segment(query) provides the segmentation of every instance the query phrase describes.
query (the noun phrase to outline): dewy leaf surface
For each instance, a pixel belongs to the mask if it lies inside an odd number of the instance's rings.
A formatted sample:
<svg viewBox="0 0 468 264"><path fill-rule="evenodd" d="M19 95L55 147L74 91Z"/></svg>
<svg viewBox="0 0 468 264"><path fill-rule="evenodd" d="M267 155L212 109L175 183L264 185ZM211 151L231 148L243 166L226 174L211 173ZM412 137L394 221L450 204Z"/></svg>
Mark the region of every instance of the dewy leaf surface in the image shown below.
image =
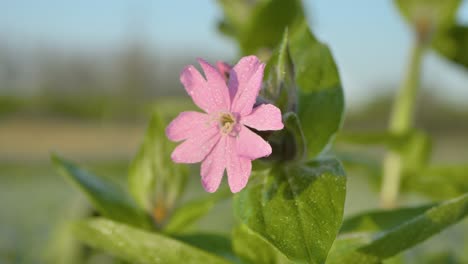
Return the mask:
<svg viewBox="0 0 468 264"><path fill-rule="evenodd" d="M343 171L338 161L331 159L298 164L283 165L269 170L259 172L245 190L235 197L235 211L240 220L250 229L263 237L290 259L299 263L323 263L334 240L341 224L346 188L346 179Z"/></svg>
<svg viewBox="0 0 468 264"><path fill-rule="evenodd" d="M320 42L313 36L305 22L291 32L290 43L290 51L294 67L296 84L298 88L298 114L306 141L307 149L309 158L313 158L323 150L331 140L340 127L342 122L344 107L344 97L337 67L330 51L328 47Z"/></svg>
<svg viewBox="0 0 468 264"><path fill-rule="evenodd" d="M172 237L185 243L200 249L222 257L228 260L232 260L236 263L238 262L238 258L233 252L232 243L229 237L224 235L211 233L190 233L186 234L181 234Z"/></svg>
<svg viewBox="0 0 468 264"><path fill-rule="evenodd" d="M433 205L426 205L415 207L401 208L390 210L375 210L362 213L348 218L344 220L339 233L362 232L375 232L384 230L389 229L400 224L423 213Z"/></svg>
<svg viewBox="0 0 468 264"><path fill-rule="evenodd" d="M356 244L356 240L350 241L353 245L348 247L349 251L331 252L330 257L327 263L336 264L341 263L358 264L364 264L381 263L381 261L396 255L420 243L461 220L468 215L468 193L457 198L449 200L431 208L426 211L391 228L378 233L369 238L367 235ZM333 248L346 248L345 244ZM338 239L336 243L343 243L342 239Z"/></svg>
<svg viewBox="0 0 468 264"><path fill-rule="evenodd" d="M255 232L251 230L245 225L240 225L233 230L232 239L233 248L236 254L243 259L243 260L253 264L292 264L294 263L290 260L283 254L266 240Z"/></svg>
<svg viewBox="0 0 468 264"><path fill-rule="evenodd" d="M265 87L260 91L260 95L264 98L272 102L280 109L282 113L292 112L296 112L297 100L297 94L294 76L294 69L291 57L289 51L289 30L285 30L282 41L266 65L264 77L264 83Z"/></svg>
<svg viewBox="0 0 468 264"><path fill-rule="evenodd" d="M153 264L168 264L189 263L197 264L201 263L208 264L228 264L228 261L197 248L171 238L155 233L148 232L122 224L105 219L93 219L77 223L74 228L75 234L78 238L92 247L103 250L122 259L132 263Z"/></svg>

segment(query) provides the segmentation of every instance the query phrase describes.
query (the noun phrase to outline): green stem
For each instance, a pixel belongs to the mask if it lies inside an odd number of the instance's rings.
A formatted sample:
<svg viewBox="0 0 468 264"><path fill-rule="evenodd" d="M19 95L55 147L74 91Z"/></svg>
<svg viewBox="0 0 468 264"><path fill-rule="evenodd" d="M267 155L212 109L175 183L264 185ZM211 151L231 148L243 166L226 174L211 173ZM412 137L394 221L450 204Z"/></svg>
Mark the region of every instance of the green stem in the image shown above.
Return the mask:
<svg viewBox="0 0 468 264"><path fill-rule="evenodd" d="M422 59L424 54L425 46L422 41L417 40L413 47L410 59L409 66L406 76L400 88L397 96L394 102L392 113L389 126L390 131L394 133L407 133L412 127L415 103L418 90ZM391 149L383 161L383 177L381 193L381 201L382 207L388 208L395 207L399 191L402 167L403 167L401 153Z"/></svg>

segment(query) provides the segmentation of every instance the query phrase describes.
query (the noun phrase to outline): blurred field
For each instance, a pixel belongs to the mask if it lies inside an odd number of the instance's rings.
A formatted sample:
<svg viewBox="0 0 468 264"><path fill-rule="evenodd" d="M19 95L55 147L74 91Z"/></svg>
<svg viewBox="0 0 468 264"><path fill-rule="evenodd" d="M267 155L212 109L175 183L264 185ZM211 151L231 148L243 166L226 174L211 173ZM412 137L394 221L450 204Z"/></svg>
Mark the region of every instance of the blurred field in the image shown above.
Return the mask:
<svg viewBox="0 0 468 264"><path fill-rule="evenodd" d="M78 194L74 189L55 174L47 163L34 164L30 163L2 163L0 167L0 206L1 210L0 225L0 263L44 263L43 258L55 228L68 217L71 204Z"/></svg>
<svg viewBox="0 0 468 264"><path fill-rule="evenodd" d="M111 123L104 124L92 121L80 122L65 120L42 119L40 120L16 120L5 120L0 123L0 160L7 161L37 161L46 162L49 158L50 152L58 152L66 156L81 160L85 159L92 160L128 160L135 152L142 138L146 124L142 122L129 124L127 123Z"/></svg>

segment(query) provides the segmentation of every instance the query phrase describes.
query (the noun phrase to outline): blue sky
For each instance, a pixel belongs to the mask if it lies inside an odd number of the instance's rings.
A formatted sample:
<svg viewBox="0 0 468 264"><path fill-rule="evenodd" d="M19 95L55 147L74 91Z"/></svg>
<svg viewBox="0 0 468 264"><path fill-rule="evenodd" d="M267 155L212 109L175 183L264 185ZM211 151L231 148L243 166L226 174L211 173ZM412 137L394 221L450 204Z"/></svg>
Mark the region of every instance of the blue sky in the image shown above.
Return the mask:
<svg viewBox="0 0 468 264"><path fill-rule="evenodd" d="M13 43L18 42L27 45L50 44L66 48L93 49L105 49L121 45L130 35L144 35L149 44L161 53L169 49L184 50L188 47L207 53L213 53L225 58L235 58L236 48L233 43L216 32L216 22L221 16L221 11L213 0L180 0L162 1L140 0L82 0L78 1L64 0L49 0L37 1L16 0L12 1L0 1L0 39L8 37ZM358 104L373 94L387 92L371 90L384 85L397 85L404 70L411 43L411 38L409 30L399 17L390 0L360 0L356 1L334 0L305 0L310 23L321 40L328 43L334 54L340 69L348 101L353 105ZM424 64L424 82L440 88L436 91L449 100L464 103L461 98L468 98L468 72L446 62L430 53ZM468 6L466 0L459 15L461 21L468 22Z"/></svg>

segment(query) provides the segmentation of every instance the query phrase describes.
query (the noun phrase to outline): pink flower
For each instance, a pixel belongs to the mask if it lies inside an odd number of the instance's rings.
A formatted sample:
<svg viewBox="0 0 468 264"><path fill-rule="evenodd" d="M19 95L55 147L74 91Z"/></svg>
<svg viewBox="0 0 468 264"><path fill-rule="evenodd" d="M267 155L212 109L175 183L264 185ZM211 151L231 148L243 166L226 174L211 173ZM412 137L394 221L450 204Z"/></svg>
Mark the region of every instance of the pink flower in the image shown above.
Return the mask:
<svg viewBox="0 0 468 264"><path fill-rule="evenodd" d="M171 159L177 163L196 163L201 162L201 172L202 184L207 192L215 192L219 186L226 168L229 186L232 192L238 192L245 187L251 172L251 161L271 154L272 150L270 145L248 127L261 131L270 130L279 130L283 128L281 113L276 106L269 104L262 104L254 109L253 107L261 87L265 65L254 56L243 57L229 72L227 83L223 72L225 68L217 69L202 59L198 60L205 74L206 80L193 65L188 66L182 71L180 79L187 92L192 98L195 104L207 113L189 111L180 113L166 128L166 134L171 141L184 141L172 151ZM230 67L226 63L222 66Z"/></svg>

